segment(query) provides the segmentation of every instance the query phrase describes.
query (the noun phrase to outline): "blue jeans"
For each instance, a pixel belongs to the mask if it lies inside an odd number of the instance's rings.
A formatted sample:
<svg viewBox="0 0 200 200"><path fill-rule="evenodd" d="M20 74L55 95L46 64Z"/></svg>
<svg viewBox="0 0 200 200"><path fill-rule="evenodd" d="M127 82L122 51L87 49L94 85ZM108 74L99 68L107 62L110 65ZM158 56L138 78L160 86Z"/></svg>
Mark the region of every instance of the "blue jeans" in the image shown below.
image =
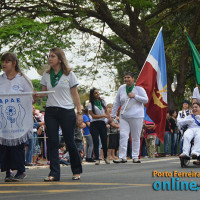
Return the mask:
<svg viewBox="0 0 200 200"><path fill-rule="evenodd" d="M90 135L86 135L84 136L86 140L86 158L92 158L93 145L92 136Z"/></svg>
<svg viewBox="0 0 200 200"><path fill-rule="evenodd" d="M177 133L173 133L172 135L171 133L171 155L176 155L177 153L178 139L179 139L178 135L179 136Z"/></svg>
<svg viewBox="0 0 200 200"><path fill-rule="evenodd" d="M142 142L141 146L142 144L141 151L141 156L147 156L148 154L147 155L146 142L144 138L143 138Z"/></svg>
<svg viewBox="0 0 200 200"><path fill-rule="evenodd" d="M39 145L38 137L37 132L33 132L32 143L32 155L35 156L41 154L41 149Z"/></svg>
<svg viewBox="0 0 200 200"><path fill-rule="evenodd" d="M32 161L32 154L33 140L31 137L29 140L28 138L28 146L26 154L26 161L27 163L31 163Z"/></svg>
<svg viewBox="0 0 200 200"><path fill-rule="evenodd" d="M69 165L70 165L70 162L63 159L60 159L60 164Z"/></svg>
<svg viewBox="0 0 200 200"><path fill-rule="evenodd" d="M171 133L169 132L165 132L164 139L164 151L165 155L169 154L170 153L169 150L170 139L171 135L170 137Z"/></svg>
<svg viewBox="0 0 200 200"><path fill-rule="evenodd" d="M183 138L181 138L180 141L180 149L179 153L181 154L183 152L182 147L183 149Z"/></svg>
<svg viewBox="0 0 200 200"><path fill-rule="evenodd" d="M47 107L45 113L45 121L48 139L48 148L50 163L50 171L49 176L53 176L54 177L58 180L60 180L60 166L58 148L59 150L59 134L58 132L59 128L59 124L61 127L63 136L67 147L69 151L71 165L71 169L73 174L78 174L82 173L82 167L78 151L74 141L74 131L76 124L76 116L74 110L75 109L66 109L58 107Z"/></svg>

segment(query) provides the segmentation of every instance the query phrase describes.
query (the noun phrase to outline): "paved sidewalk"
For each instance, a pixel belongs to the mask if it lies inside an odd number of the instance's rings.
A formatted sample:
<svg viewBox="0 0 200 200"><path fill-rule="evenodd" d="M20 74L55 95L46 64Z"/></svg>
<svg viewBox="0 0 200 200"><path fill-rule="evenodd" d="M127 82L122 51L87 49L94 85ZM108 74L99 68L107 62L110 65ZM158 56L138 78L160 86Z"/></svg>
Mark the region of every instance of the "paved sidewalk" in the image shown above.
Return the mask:
<svg viewBox="0 0 200 200"><path fill-rule="evenodd" d="M40 159L38 162L39 164L35 166L26 166L26 169L36 169L45 168L49 168L49 164L46 163L48 163L47 160ZM166 157L159 157L157 158L141 158L141 163L152 162L159 162L161 159L164 160L166 159ZM95 165L95 162L86 162L85 159L82 163L82 165ZM104 160L100 160L100 165L104 165L106 164ZM127 159L127 164L131 164L132 163L132 159ZM171 159L178 158L178 157L177 157L172 156L168 157L169 161ZM64 167L70 167L70 165L67 166L62 164L59 166ZM113 164L113 160L110 160L110 163ZM117 163L116 165L118 165Z"/></svg>

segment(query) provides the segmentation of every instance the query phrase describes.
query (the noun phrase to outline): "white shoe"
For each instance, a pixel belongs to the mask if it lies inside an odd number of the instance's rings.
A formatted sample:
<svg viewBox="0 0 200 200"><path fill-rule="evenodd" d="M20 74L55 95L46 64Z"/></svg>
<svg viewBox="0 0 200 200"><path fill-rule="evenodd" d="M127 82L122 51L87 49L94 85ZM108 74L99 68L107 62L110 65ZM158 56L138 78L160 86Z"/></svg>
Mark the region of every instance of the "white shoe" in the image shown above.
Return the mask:
<svg viewBox="0 0 200 200"><path fill-rule="evenodd" d="M100 160L96 160L95 165L100 165Z"/></svg>
<svg viewBox="0 0 200 200"><path fill-rule="evenodd" d="M137 159L133 159L133 163L141 163L141 161L140 160L136 158Z"/></svg>
<svg viewBox="0 0 200 200"><path fill-rule="evenodd" d="M106 164L110 164L110 161L108 157L105 159L104 160Z"/></svg>

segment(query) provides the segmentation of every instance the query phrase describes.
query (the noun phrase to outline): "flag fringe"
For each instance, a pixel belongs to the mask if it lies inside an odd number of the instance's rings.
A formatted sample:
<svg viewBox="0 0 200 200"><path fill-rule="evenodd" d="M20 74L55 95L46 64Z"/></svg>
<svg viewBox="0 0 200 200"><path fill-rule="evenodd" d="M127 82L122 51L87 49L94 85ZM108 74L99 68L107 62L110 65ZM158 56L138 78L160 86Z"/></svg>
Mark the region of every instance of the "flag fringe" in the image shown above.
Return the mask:
<svg viewBox="0 0 200 200"><path fill-rule="evenodd" d="M16 146L26 142L31 138L33 133L32 130L29 130L26 134L19 138L13 139L6 139L2 137L0 137L0 145L9 146Z"/></svg>

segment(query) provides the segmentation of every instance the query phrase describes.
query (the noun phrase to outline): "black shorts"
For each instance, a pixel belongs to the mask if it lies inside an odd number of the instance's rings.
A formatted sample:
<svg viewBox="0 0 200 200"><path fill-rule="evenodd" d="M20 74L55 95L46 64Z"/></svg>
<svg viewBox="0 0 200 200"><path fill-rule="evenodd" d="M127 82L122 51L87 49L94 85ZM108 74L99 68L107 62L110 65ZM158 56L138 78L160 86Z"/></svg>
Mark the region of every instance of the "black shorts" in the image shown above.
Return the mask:
<svg viewBox="0 0 200 200"><path fill-rule="evenodd" d="M108 149L117 149L119 146L119 134L117 133L113 133L115 134L110 133L109 136L109 142Z"/></svg>

